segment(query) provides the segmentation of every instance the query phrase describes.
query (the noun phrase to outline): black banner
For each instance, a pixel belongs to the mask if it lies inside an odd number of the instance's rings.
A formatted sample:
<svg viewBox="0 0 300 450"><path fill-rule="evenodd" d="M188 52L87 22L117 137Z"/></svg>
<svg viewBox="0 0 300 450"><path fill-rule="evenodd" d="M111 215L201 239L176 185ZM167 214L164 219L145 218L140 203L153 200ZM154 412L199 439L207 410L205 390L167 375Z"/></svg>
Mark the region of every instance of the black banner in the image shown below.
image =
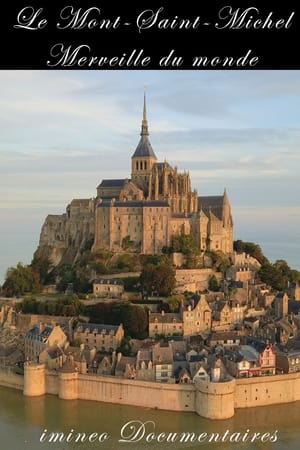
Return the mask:
<svg viewBox="0 0 300 450"><path fill-rule="evenodd" d="M100 69L105 70L154 69L173 70L192 69L196 70L213 69L300 69L300 54L297 48L300 36L299 15L299 6L295 6L289 1L282 3L259 1L210 1L202 2L186 1L178 6L170 2L162 1L141 2L137 7L128 2L119 2L71 0L52 6L44 1L24 1L6 5L2 14L3 26L1 69Z"/></svg>

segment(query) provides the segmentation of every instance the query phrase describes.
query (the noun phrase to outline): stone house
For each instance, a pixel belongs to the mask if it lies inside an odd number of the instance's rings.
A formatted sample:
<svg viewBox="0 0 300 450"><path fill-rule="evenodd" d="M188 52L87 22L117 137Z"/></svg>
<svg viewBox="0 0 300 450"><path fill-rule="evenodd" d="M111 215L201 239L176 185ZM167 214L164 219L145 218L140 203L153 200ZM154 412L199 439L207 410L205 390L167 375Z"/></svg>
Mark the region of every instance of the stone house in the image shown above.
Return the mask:
<svg viewBox="0 0 300 450"><path fill-rule="evenodd" d="M95 348L99 351L112 352L116 350L119 347L124 336L123 324L117 325L96 324L92 323L79 323L74 331L74 340L79 340L83 344L90 348Z"/></svg>
<svg viewBox="0 0 300 450"><path fill-rule="evenodd" d="M274 322L270 322L268 323L260 323L259 327L255 330L255 333L253 333L256 337L261 339L263 341L268 341L272 343L278 342L278 329L275 323Z"/></svg>
<svg viewBox="0 0 300 450"><path fill-rule="evenodd" d="M154 338L159 335L171 336L176 335L183 335L183 322L180 313L166 313L163 311L160 313L153 313L149 312L149 337Z"/></svg>
<svg viewBox="0 0 300 450"><path fill-rule="evenodd" d="M120 298L121 298L123 293L124 293L124 282L120 279L114 278L110 279L106 278L98 278L93 281L93 295L96 297Z"/></svg>
<svg viewBox="0 0 300 450"><path fill-rule="evenodd" d="M273 303L275 312L275 316L278 318L283 318L288 315L288 303L289 299L287 293L281 292L276 295L276 296Z"/></svg>
<svg viewBox="0 0 300 450"><path fill-rule="evenodd" d="M191 371L191 374L193 383L194 383L200 380L205 381L209 381L210 379L206 369L205 369L203 365L200 365L195 371Z"/></svg>
<svg viewBox="0 0 300 450"><path fill-rule="evenodd" d="M229 375L223 362L220 357L216 357L214 354L214 357L210 364L210 380L213 382L222 382L228 379Z"/></svg>
<svg viewBox="0 0 300 450"><path fill-rule="evenodd" d="M240 333L235 331L226 331L224 332L213 332L210 336L208 340L209 345L210 347L223 346L224 348L228 347L229 348L240 345L241 338Z"/></svg>
<svg viewBox="0 0 300 450"><path fill-rule="evenodd" d="M210 306L206 300L205 295L201 295L199 300L196 303L193 299L191 302L185 309L182 314L183 314L183 330L184 336L189 336L198 334L205 333L211 330L212 316L212 312Z"/></svg>
<svg viewBox="0 0 300 450"><path fill-rule="evenodd" d="M45 349L57 346L63 349L67 346L68 342L67 337L65 333L62 328L58 325L54 326L43 324L33 326L26 334L24 341L24 347L25 359L32 360L38 360L40 355Z"/></svg>
<svg viewBox="0 0 300 450"><path fill-rule="evenodd" d="M285 319L282 319L276 323L277 329L277 342L282 343L280 344L286 345L289 341L291 339L296 337L298 333L298 329L294 321L290 320L289 320L287 316Z"/></svg>
<svg viewBox="0 0 300 450"><path fill-rule="evenodd" d="M230 307L231 305L232 323L233 325L240 324L242 323L245 316L245 314L247 307L246 305L241 305L238 301L234 300L232 300Z"/></svg>
<svg viewBox="0 0 300 450"><path fill-rule="evenodd" d="M136 377L136 367L135 369L136 362L136 358L134 357L123 356L121 353L118 353L117 358L115 369L115 376L121 378L131 379L135 379Z"/></svg>
<svg viewBox="0 0 300 450"><path fill-rule="evenodd" d="M227 301L219 301L215 303L213 311L213 327L217 326L222 327L229 327L231 326L233 322L232 311L230 306Z"/></svg>
<svg viewBox="0 0 300 450"><path fill-rule="evenodd" d="M136 361L136 379L147 381L155 381L155 370L153 366L152 355L152 346L147 348L142 348L137 352Z"/></svg>
<svg viewBox="0 0 300 450"><path fill-rule="evenodd" d="M291 350L287 352L277 352L276 355L276 372L279 373L291 373L300 372L300 350Z"/></svg>
<svg viewBox="0 0 300 450"><path fill-rule="evenodd" d="M173 373L173 353L171 345L167 342L168 343L158 343L154 345L152 350L153 360L153 364L155 371L155 382L167 382L172 381Z"/></svg>
<svg viewBox="0 0 300 450"><path fill-rule="evenodd" d="M207 359L207 355L204 353L200 353L198 354L194 354L189 356L188 358L188 362L190 373L193 375L197 372L200 367L208 368Z"/></svg>
<svg viewBox="0 0 300 450"><path fill-rule="evenodd" d="M111 357L109 355L105 355L98 363L94 364L94 368L96 369L96 373L99 375L105 376L109 376L113 374L113 369L114 369L113 365L113 361Z"/></svg>
<svg viewBox="0 0 300 450"><path fill-rule="evenodd" d="M39 361L40 363L44 363L49 370L57 370L62 367L62 366L66 359L66 355L60 347L56 345L54 345L54 346L46 348L39 354Z"/></svg>
<svg viewBox="0 0 300 450"><path fill-rule="evenodd" d="M252 345L242 345L235 349L225 351L225 356L226 366L230 374L236 378L258 376L274 375L276 371L276 354L271 343L264 344L262 341L257 340L253 340Z"/></svg>
<svg viewBox="0 0 300 450"><path fill-rule="evenodd" d="M242 345L234 350L225 350L225 364L228 371L231 375L237 378L246 378L254 376L260 376L261 370L258 351L249 345Z"/></svg>

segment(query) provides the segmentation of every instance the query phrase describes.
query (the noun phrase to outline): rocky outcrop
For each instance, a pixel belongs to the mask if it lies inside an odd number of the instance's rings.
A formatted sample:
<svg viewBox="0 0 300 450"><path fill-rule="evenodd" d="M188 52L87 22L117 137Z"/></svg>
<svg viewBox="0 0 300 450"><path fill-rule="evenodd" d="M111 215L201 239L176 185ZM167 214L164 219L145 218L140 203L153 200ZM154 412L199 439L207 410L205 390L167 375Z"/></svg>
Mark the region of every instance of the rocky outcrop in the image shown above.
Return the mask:
<svg viewBox="0 0 300 450"><path fill-rule="evenodd" d="M67 264L73 264L79 257L82 250L92 245L94 238L95 216L95 199L75 199L66 207L66 213L59 215L48 215L46 218L41 230L39 244L34 256L36 257L49 258L54 266L64 263Z"/></svg>

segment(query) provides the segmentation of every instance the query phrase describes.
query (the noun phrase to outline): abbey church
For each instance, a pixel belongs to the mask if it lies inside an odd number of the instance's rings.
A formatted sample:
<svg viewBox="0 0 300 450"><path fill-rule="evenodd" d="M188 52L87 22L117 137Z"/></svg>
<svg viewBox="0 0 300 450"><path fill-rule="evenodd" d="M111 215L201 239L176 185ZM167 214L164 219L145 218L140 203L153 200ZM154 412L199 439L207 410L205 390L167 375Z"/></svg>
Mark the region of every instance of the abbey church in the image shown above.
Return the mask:
<svg viewBox="0 0 300 450"><path fill-rule="evenodd" d="M220 250L227 254L233 252L233 223L230 204L226 191L220 196L199 196L196 190L192 189L189 172L181 172L167 162L159 162L150 142L146 106L146 99L144 94L143 115L139 142L131 157L131 177L122 179L105 179L98 185L96 199L75 199L68 205L66 214L48 216L42 228L38 251L46 246L54 263L59 263L64 251L70 247L80 249L87 240L93 241L92 252L104 248L116 252L130 251L145 254L160 254L163 247L169 247L172 243L172 236L180 234L193 234L200 250Z"/></svg>

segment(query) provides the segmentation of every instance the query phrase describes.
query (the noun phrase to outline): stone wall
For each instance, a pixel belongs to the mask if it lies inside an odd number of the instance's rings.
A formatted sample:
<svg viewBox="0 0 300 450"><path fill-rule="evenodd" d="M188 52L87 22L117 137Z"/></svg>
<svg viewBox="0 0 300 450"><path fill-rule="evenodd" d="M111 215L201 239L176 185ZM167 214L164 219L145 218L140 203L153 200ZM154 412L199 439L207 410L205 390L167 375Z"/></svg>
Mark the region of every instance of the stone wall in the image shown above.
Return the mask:
<svg viewBox="0 0 300 450"><path fill-rule="evenodd" d="M24 384L24 377L15 373L14 372L11 368L5 367L1 367L0 370L0 385L20 390L23 390Z"/></svg>
<svg viewBox="0 0 300 450"><path fill-rule="evenodd" d="M300 373L293 374L288 374L247 379L236 379L235 401L235 408L243 408L276 404L293 402L299 400L300 400Z"/></svg>
<svg viewBox="0 0 300 450"><path fill-rule="evenodd" d="M119 379L115 377L105 377L93 375L84 375L77 373L46 371L42 364L36 364L25 367L24 382L24 395L31 396L38 396L46 393L58 395L62 399L77 399L90 400L166 410L195 412L201 416L211 419L226 419L233 416L235 409L294 402L300 399L300 373L245 379L233 379L226 382L218 383L209 382L200 380L195 384L184 385L148 382L136 380ZM23 377L7 372L0 371L0 384L21 389Z"/></svg>
<svg viewBox="0 0 300 450"><path fill-rule="evenodd" d="M27 332L33 325L36 325L41 323L45 323L50 324L54 326L58 323L61 324L66 324L70 321L71 317L59 316L46 315L26 314L17 314L16 317L16 326L19 331Z"/></svg>
<svg viewBox="0 0 300 450"><path fill-rule="evenodd" d="M221 279L223 274L216 272L212 269L206 268L208 269L182 269L176 270L176 292L192 291L193 292L197 291L201 291L208 288L209 278L213 275L217 277L218 283Z"/></svg>

